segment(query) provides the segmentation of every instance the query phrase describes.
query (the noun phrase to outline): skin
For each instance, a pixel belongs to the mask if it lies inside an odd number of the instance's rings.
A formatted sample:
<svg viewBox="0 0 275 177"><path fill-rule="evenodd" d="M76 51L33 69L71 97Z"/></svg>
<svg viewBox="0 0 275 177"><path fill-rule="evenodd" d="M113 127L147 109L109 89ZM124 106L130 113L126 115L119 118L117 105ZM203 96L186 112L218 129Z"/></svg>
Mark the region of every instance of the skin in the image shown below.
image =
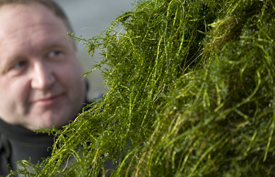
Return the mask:
<svg viewBox="0 0 275 177"><path fill-rule="evenodd" d="M39 128L50 128L54 125L58 128L68 123L68 121L74 119L82 107L85 97L85 85L81 75L82 71L75 54L75 50L69 36L66 34L68 30L62 20L56 16L48 9L42 5L34 3L26 5L5 5L0 8L0 96L1 100L0 105L0 115L1 119L10 124L17 124L31 130L35 130Z"/></svg>

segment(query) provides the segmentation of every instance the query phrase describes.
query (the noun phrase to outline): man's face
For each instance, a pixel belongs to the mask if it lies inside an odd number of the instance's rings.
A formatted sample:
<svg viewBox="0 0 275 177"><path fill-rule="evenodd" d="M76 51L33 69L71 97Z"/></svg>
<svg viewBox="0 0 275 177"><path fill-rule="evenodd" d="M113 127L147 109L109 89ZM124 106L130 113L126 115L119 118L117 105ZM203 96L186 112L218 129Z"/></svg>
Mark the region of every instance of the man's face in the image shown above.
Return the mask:
<svg viewBox="0 0 275 177"><path fill-rule="evenodd" d="M19 124L31 130L42 128L60 127L66 124L70 120L72 120L81 109L85 94L85 85L81 75L81 69L75 55L75 51L68 35L66 35L67 29L62 20L56 16L44 6L35 3L28 5L5 5L0 8L0 105L0 117L6 122L12 124Z"/></svg>

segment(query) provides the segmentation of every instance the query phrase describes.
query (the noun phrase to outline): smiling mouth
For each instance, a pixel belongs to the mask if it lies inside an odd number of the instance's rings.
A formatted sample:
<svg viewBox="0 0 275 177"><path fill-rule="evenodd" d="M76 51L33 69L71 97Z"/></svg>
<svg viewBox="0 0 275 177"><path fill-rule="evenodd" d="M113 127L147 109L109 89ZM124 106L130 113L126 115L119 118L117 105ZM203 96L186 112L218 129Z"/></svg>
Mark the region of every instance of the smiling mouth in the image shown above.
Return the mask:
<svg viewBox="0 0 275 177"><path fill-rule="evenodd" d="M44 106L46 106L54 104L60 101L64 96L64 94L59 94L61 95L51 96L46 98L42 98L34 101L31 103L35 104L38 104Z"/></svg>

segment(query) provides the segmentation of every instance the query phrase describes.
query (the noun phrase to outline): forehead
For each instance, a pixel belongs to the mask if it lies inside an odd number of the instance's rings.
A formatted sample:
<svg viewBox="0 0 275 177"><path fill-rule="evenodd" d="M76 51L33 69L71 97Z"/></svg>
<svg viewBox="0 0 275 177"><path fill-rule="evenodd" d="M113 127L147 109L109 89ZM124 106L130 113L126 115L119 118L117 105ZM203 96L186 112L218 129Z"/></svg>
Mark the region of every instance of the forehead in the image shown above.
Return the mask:
<svg viewBox="0 0 275 177"><path fill-rule="evenodd" d="M58 17L50 10L44 6L36 3L26 5L20 4L5 5L0 8L0 51L2 51L4 47L6 51L7 50L13 50L16 48L20 49L19 45L23 46L27 44L27 45L35 47L36 45L57 41L62 39L68 41L68 37L66 34L67 30L65 25L63 21ZM11 45L15 47L11 49Z"/></svg>
<svg viewBox="0 0 275 177"><path fill-rule="evenodd" d="M17 26L21 25L21 27L28 26L33 23L39 23L37 22L46 23L50 23L54 22L61 21L53 12L43 5L36 3L30 3L28 4L10 4L4 5L0 7L0 18L1 28L6 27L10 25L8 22L13 22L13 25ZM25 23L22 23L20 22L24 22ZM19 22L19 23L15 23L18 22Z"/></svg>
<svg viewBox="0 0 275 177"><path fill-rule="evenodd" d="M59 18L50 10L44 6L40 4L36 3L32 3L30 4L11 4L0 7L0 22L1 28L0 35L6 35L13 32L18 30L22 30L27 28L34 27L53 26L51 25L62 27L64 28L65 26L64 22Z"/></svg>

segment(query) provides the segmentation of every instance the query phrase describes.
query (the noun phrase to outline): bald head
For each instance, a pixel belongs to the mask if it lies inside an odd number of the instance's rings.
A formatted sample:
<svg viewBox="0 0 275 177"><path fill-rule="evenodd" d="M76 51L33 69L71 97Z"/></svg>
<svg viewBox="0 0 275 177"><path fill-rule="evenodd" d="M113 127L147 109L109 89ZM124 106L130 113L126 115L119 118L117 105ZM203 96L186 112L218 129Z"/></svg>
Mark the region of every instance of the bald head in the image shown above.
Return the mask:
<svg viewBox="0 0 275 177"><path fill-rule="evenodd" d="M1 11L1 7L7 5L29 5L33 3L37 3L42 5L50 10L58 17L63 21L66 26L68 31L73 32L72 26L71 25L64 11L63 10L55 1L51 0L0 0L0 9Z"/></svg>

